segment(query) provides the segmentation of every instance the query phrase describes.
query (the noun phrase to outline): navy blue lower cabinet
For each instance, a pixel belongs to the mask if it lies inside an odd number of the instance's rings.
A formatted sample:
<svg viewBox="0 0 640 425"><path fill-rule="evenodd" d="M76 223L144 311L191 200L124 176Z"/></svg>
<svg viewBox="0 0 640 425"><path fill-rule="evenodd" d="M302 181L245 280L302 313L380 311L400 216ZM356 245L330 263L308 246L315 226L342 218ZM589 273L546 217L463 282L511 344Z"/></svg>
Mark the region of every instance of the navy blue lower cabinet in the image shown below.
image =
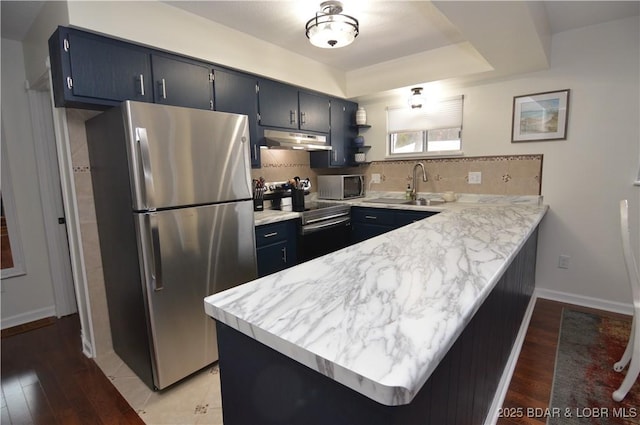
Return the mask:
<svg viewBox="0 0 640 425"><path fill-rule="evenodd" d="M256 249L257 257L258 277L265 276L295 265L297 262L296 245L297 231L297 224L296 220L289 220L287 221L257 226L255 230L256 238Z"/></svg>
<svg viewBox="0 0 640 425"><path fill-rule="evenodd" d="M396 227L400 227L423 219L431 216L437 214L436 212L426 211L418 211L398 210L395 214L395 223Z"/></svg>
<svg viewBox="0 0 640 425"><path fill-rule="evenodd" d="M379 235L438 213L427 211L416 211L389 209L382 208L352 207L351 212L352 231L351 232L351 243L357 243L362 241Z"/></svg>
<svg viewBox="0 0 640 425"><path fill-rule="evenodd" d="M392 230L394 230L394 227L385 225L380 225L364 223L356 223L352 222L351 235L351 243L357 243L374 237L383 234Z"/></svg>
<svg viewBox="0 0 640 425"><path fill-rule="evenodd" d="M395 406L382 405L224 324L216 322L224 424L229 425L257 424L358 425L464 425L484 423L535 286L535 272L537 237L537 229L529 238L491 292L410 404Z"/></svg>

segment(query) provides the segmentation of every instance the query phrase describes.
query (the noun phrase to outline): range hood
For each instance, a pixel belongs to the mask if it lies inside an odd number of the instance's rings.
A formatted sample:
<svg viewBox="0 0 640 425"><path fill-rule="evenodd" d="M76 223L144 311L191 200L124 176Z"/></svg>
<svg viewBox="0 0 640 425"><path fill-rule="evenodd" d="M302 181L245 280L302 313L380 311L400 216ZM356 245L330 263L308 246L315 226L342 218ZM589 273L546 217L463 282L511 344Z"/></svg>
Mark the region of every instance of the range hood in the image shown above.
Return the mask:
<svg viewBox="0 0 640 425"><path fill-rule="evenodd" d="M264 137L266 141L266 146L271 149L285 149L294 150L317 151L327 151L332 150L331 146L327 145L327 140L326 136L306 133L272 130L266 129L264 132Z"/></svg>

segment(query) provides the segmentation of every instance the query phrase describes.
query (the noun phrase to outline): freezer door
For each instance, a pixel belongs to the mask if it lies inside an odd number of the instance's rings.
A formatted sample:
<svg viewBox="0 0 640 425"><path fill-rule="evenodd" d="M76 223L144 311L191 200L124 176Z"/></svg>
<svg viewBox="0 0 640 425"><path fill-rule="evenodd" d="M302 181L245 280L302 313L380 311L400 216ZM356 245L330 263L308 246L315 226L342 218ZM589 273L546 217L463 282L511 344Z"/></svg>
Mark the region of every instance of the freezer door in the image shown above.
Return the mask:
<svg viewBox="0 0 640 425"><path fill-rule="evenodd" d="M142 264L142 280L146 296L155 384L158 389L162 389L215 361L218 357L214 321L204 313L203 298L209 295L257 278L256 266L252 200L239 202L136 214Z"/></svg>
<svg viewBox="0 0 640 425"><path fill-rule="evenodd" d="M226 113L147 103L127 101L122 104L123 116L125 120L127 149L131 179L133 210L144 211L172 207L189 206L251 198L250 158L248 125L247 116Z"/></svg>

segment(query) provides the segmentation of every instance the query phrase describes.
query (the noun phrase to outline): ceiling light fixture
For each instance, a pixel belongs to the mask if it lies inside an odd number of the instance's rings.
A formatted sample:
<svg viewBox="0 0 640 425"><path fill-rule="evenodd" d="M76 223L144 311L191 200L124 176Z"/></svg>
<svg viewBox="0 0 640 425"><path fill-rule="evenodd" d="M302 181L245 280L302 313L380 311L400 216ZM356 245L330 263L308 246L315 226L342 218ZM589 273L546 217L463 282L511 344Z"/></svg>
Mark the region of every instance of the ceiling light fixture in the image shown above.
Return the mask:
<svg viewBox="0 0 640 425"><path fill-rule="evenodd" d="M318 47L325 48L338 48L346 46L352 43L359 33L359 23L357 19L347 15L341 14L343 9L341 1L326 1L320 4L321 12L316 12L315 17L309 20L306 24L306 35L312 44Z"/></svg>
<svg viewBox="0 0 640 425"><path fill-rule="evenodd" d="M413 108L421 108L423 105L424 98L422 95L422 87L416 87L411 89L412 93L410 97L409 98L409 105Z"/></svg>

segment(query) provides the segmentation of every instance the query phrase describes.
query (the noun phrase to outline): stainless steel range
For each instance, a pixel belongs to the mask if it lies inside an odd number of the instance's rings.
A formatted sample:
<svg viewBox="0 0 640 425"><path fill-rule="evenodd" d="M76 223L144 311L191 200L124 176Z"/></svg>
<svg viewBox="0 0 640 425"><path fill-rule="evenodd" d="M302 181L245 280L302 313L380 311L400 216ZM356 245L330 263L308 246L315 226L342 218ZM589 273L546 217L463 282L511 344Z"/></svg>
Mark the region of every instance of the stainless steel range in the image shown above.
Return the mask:
<svg viewBox="0 0 640 425"><path fill-rule="evenodd" d="M306 261L346 247L350 244L351 221L350 216L350 207L347 203L324 201L305 201L305 210L300 213L300 223L298 231L298 260ZM292 211L290 199L291 193L290 188L286 182L266 183L267 191L265 195L265 200L270 200L270 204L265 204L265 208L286 211ZM305 189L310 189L310 183Z"/></svg>

